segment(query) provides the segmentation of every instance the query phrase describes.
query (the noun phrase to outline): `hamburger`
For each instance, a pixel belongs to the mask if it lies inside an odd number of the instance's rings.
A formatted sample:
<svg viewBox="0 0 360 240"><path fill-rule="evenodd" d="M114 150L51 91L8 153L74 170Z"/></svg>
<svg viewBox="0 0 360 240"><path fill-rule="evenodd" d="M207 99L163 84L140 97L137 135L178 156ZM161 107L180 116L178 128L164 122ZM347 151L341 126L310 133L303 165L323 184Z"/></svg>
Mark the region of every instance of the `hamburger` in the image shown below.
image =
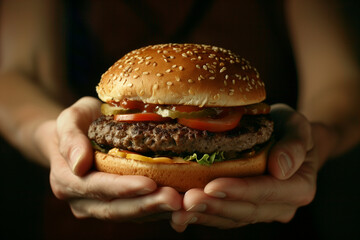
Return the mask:
<svg viewBox="0 0 360 240"><path fill-rule="evenodd" d="M270 147L273 128L273 122L269 116L270 106L263 102L266 96L264 83L260 78L258 71L245 59L228 50L210 45L188 44L163 44L144 47L130 52L116 62L102 76L96 90L103 103L101 107L102 116L93 122L89 127L88 134L95 150L94 157L95 168L100 171L123 175L141 175L149 177L160 185L173 187L179 191L184 192L192 188L202 188L210 181L219 177L239 177L263 174L266 169L267 154Z"/></svg>

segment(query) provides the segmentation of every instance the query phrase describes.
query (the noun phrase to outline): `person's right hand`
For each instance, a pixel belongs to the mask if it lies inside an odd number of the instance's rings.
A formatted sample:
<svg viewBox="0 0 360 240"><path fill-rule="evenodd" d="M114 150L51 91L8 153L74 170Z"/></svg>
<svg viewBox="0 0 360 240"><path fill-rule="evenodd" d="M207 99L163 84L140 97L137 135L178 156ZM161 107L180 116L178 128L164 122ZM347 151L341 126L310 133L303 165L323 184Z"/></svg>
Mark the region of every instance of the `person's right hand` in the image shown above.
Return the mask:
<svg viewBox="0 0 360 240"><path fill-rule="evenodd" d="M90 143L87 137L87 130L91 122L97 118L100 114L100 102L94 98L86 97L81 99L61 113L56 121L51 121L43 123L39 128L37 132L37 138L39 142L39 146L43 153L50 160L50 181L53 192L57 198L68 201L74 215L79 218L96 217L94 218L125 221L130 220L137 221L141 221L157 219L165 216L170 218L170 214L165 214L169 211L179 210L182 205L182 196L175 190L169 187L158 187L154 181L146 177L140 176L122 176L100 172L92 170L93 162L93 151Z"/></svg>

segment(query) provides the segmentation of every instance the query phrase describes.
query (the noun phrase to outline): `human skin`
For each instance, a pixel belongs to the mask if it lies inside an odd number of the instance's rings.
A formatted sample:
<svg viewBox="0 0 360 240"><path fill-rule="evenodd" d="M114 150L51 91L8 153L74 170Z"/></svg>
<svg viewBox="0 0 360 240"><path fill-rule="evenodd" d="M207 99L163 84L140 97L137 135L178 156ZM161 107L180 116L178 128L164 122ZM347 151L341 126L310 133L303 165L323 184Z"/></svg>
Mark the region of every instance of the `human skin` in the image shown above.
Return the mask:
<svg viewBox="0 0 360 240"><path fill-rule="evenodd" d="M267 175L250 178L222 178L212 181L203 189L191 189L183 196L170 187L158 187L151 179L137 176L119 176L92 171L90 167L93 161L90 144L86 137L86 130L92 120L99 115L99 100L86 97L70 105L61 99L73 99L65 82L61 33L53 31L58 29L54 2L45 0L19 1L2 1L1 27L0 110L0 133L31 160L50 169L50 181L53 192L59 198L68 202L75 216L80 218L91 217L124 221L131 220L140 221L155 218L169 217L168 211L172 213L171 224L176 231L184 231L189 224L199 224L221 228L233 228L251 223L276 221L287 222L292 219L298 207L305 205L312 201L316 190L316 174L327 159L343 153L359 142L360 130L360 112L357 104L360 100L359 68L339 17L329 1L315 0L303 1L295 0L287 1L286 9L300 80L299 106L296 111L284 105L272 106L272 115L276 123L277 142L271 151Z"/></svg>

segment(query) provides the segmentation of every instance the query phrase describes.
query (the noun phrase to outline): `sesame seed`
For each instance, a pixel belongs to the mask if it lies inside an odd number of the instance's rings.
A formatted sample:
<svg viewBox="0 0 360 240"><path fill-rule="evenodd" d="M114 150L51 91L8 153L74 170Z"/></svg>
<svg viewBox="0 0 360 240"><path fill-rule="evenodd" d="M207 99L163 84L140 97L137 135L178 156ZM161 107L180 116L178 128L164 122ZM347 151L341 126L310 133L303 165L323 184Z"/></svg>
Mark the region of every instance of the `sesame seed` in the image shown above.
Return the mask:
<svg viewBox="0 0 360 240"><path fill-rule="evenodd" d="M225 75L225 79L227 80L229 76L227 75Z"/></svg>
<svg viewBox="0 0 360 240"><path fill-rule="evenodd" d="M164 72L169 73L173 71L170 69L168 69Z"/></svg>
<svg viewBox="0 0 360 240"><path fill-rule="evenodd" d="M235 82L236 82L234 78L232 81L233 86L234 84L235 86Z"/></svg>
<svg viewBox="0 0 360 240"><path fill-rule="evenodd" d="M179 70L181 71L185 69L184 68L183 66L179 66Z"/></svg>
<svg viewBox="0 0 360 240"><path fill-rule="evenodd" d="M194 95L195 94L193 90L191 89L189 89L188 92L189 94Z"/></svg>
<svg viewBox="0 0 360 240"><path fill-rule="evenodd" d="M127 77L130 75L127 73L125 73L124 76Z"/></svg>
<svg viewBox="0 0 360 240"><path fill-rule="evenodd" d="M183 58L184 57L188 57L186 53L182 53Z"/></svg>
<svg viewBox="0 0 360 240"><path fill-rule="evenodd" d="M166 62L168 62L170 61L166 58L162 59Z"/></svg>
<svg viewBox="0 0 360 240"><path fill-rule="evenodd" d="M176 68L178 66L176 65L172 65L172 68Z"/></svg>
<svg viewBox="0 0 360 240"><path fill-rule="evenodd" d="M226 69L226 67L224 67L220 69L220 73L224 72Z"/></svg>
<svg viewBox="0 0 360 240"><path fill-rule="evenodd" d="M220 94L217 94L213 96L213 99L216 100L220 99Z"/></svg>
<svg viewBox="0 0 360 240"><path fill-rule="evenodd" d="M154 67L158 65L157 64L155 61L153 64ZM148 65L148 64L147 63L147 65Z"/></svg>
<svg viewBox="0 0 360 240"><path fill-rule="evenodd" d="M131 87L134 85L131 83L130 83L126 86Z"/></svg>
<svg viewBox="0 0 360 240"><path fill-rule="evenodd" d="M203 69L206 70L208 69L206 65L203 65Z"/></svg>
<svg viewBox="0 0 360 240"><path fill-rule="evenodd" d="M169 81L167 83L168 87L169 86L173 85L173 83Z"/></svg>
<svg viewBox="0 0 360 240"><path fill-rule="evenodd" d="M149 65L150 65L150 61L148 61L144 64Z"/></svg>
<svg viewBox="0 0 360 240"><path fill-rule="evenodd" d="M188 79L189 84L190 83L194 83L194 82L192 79Z"/></svg>
<svg viewBox="0 0 360 240"><path fill-rule="evenodd" d="M133 78L136 79L140 76L138 75L134 75Z"/></svg>
<svg viewBox="0 0 360 240"><path fill-rule="evenodd" d="M166 50L164 50L163 53L166 54L169 52Z"/></svg>
<svg viewBox="0 0 360 240"><path fill-rule="evenodd" d="M216 77L212 76L208 78L211 80L214 80L215 78Z"/></svg>
<svg viewBox="0 0 360 240"><path fill-rule="evenodd" d="M200 65L199 66L197 63L196 68L200 69L201 68Z"/></svg>
<svg viewBox="0 0 360 240"><path fill-rule="evenodd" d="M149 75L149 72L144 72L141 74L145 75Z"/></svg>
<svg viewBox="0 0 360 240"><path fill-rule="evenodd" d="M152 56L149 56L144 59L148 60L152 59Z"/></svg>
<svg viewBox="0 0 360 240"><path fill-rule="evenodd" d="M175 56L169 56L170 59L175 59Z"/></svg>
<svg viewBox="0 0 360 240"><path fill-rule="evenodd" d="M141 89L139 93L140 96L143 96L145 93L143 89Z"/></svg>
<svg viewBox="0 0 360 240"><path fill-rule="evenodd" d="M215 73L215 71L211 69L209 69L209 72L213 74Z"/></svg>
<svg viewBox="0 0 360 240"><path fill-rule="evenodd" d="M221 62L220 61L219 66L224 66L224 64L225 63Z"/></svg>
<svg viewBox="0 0 360 240"><path fill-rule="evenodd" d="M197 57L199 58L197 59L202 60L202 57L200 56Z"/></svg>
<svg viewBox="0 0 360 240"><path fill-rule="evenodd" d="M194 61L198 58L194 58L194 57L189 60Z"/></svg>
<svg viewBox="0 0 360 240"><path fill-rule="evenodd" d="M175 76L175 80L179 82L181 80L179 76Z"/></svg>
<svg viewBox="0 0 360 240"><path fill-rule="evenodd" d="M134 69L134 71L138 71L139 69L139 67L138 67Z"/></svg>
<svg viewBox="0 0 360 240"><path fill-rule="evenodd" d="M155 90L159 89L159 85L158 84L154 84L153 89Z"/></svg>

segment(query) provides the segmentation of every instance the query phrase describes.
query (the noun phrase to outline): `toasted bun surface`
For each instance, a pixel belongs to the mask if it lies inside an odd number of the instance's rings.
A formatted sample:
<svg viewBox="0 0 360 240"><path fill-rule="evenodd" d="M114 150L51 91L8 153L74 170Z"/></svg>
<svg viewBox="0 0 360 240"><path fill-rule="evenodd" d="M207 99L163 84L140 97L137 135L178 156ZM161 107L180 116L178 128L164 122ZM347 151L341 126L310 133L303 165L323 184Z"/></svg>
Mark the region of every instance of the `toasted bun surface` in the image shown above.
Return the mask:
<svg viewBox="0 0 360 240"><path fill-rule="evenodd" d="M99 84L96 89L100 99L105 102L114 101L120 101L124 99L142 101L146 103L161 104L178 104L198 106L241 106L260 102L265 99L265 89L263 81L259 78L259 74L256 69L251 66L248 61L227 50L215 46L192 44L165 44L149 46L132 51L119 60L104 73Z"/></svg>
<svg viewBox="0 0 360 240"><path fill-rule="evenodd" d="M95 166L99 171L122 175L139 175L146 176L154 180L157 184L172 187L181 192L185 192L192 188L204 188L207 183L216 178L223 177L241 177L259 175L264 173L266 169L266 161L271 142L256 154L256 155L242 159L232 160L211 164L211 166L207 166L201 165L195 162L181 163L152 163L112 156L95 150Z"/></svg>

